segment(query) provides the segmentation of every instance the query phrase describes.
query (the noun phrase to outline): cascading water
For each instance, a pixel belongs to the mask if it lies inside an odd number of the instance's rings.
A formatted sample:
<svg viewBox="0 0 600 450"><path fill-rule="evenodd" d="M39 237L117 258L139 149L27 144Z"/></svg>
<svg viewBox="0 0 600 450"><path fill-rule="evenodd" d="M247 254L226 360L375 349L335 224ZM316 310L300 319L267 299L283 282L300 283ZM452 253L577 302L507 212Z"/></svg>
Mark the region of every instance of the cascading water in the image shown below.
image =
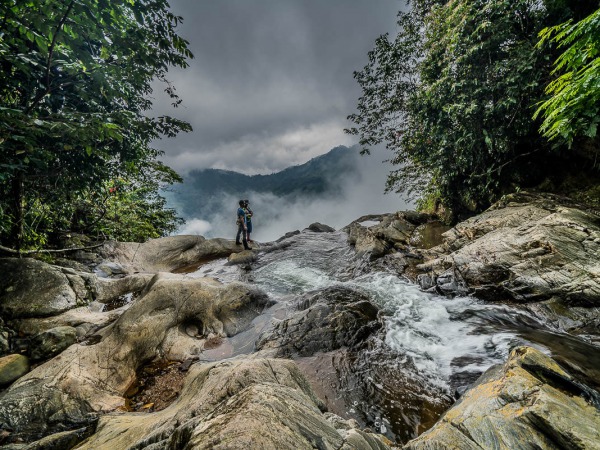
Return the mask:
<svg viewBox="0 0 600 450"><path fill-rule="evenodd" d="M486 369L505 360L511 348L517 345L531 345L556 356L560 348L569 348L569 354L579 362L591 357L593 365L600 357L599 349L573 337L559 333L526 312L513 306L486 304L472 297L447 298L424 292L385 266L365 271L363 262L356 260L354 250L348 246L345 232L315 233L306 231L281 241L274 250L262 254L249 271L224 265L222 260L202 266L193 276L211 276L226 282L241 279L254 284L279 303L257 319L253 329L232 338L233 354L250 352L260 333L268 330L272 322L284 319L287 311L293 310L299 296L306 293L334 287L349 289L365 295L382 311L381 316L385 326L380 346L353 361L354 372L361 372L361 382L373 385L361 388L364 396L353 395L353 390L358 390L355 381L346 380L345 384L333 379L334 375L340 377L339 369L331 365L329 382L340 390L350 391L341 401L329 401L338 414L357 419L394 439L405 441L422 431L436 420L442 410L423 412L421 403L429 405L440 404L431 393L445 393L444 409L455 390L470 384ZM419 388L412 388L414 398L409 401L393 397L399 395L389 382L381 381L383 372L394 375L394 371L402 376L402 383L418 380ZM299 358L299 364L319 366L315 372L323 372L330 363L316 357L310 360ZM381 351L389 352L394 358L383 363L379 357ZM415 417L409 417L409 408Z"/></svg>

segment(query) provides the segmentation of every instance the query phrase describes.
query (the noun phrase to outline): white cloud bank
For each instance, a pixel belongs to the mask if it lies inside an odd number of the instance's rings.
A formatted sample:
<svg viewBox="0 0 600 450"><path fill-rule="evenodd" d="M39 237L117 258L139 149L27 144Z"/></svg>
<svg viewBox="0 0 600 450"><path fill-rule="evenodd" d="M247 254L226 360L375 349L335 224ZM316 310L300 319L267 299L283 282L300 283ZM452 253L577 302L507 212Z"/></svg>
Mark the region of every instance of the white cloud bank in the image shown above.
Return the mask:
<svg viewBox="0 0 600 450"><path fill-rule="evenodd" d="M331 198L308 199L302 197L294 200L278 197L272 194L248 192L239 196L249 199L254 213L252 239L262 242L275 240L290 231L302 230L314 222L320 222L339 229L363 215L392 212L413 208L397 194L383 194L386 177L390 169L390 165L381 163L382 151L374 151L373 155L360 158L358 162L359 166L359 175L350 177L343 182L341 195ZM223 205L222 213L212 217L192 218L178 234L190 234L190 230L206 230L199 233L207 237L220 237L233 239L237 230L235 223L238 198L230 195L223 195L222 201Z"/></svg>

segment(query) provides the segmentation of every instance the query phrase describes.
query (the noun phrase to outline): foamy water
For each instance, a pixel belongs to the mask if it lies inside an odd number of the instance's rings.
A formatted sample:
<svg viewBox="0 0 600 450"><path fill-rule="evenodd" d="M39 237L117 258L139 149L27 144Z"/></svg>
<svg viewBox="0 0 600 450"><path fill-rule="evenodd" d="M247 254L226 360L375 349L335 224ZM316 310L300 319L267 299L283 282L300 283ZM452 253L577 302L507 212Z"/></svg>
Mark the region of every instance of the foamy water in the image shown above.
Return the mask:
<svg viewBox="0 0 600 450"><path fill-rule="evenodd" d="M349 277L352 252L348 249L345 233L305 233L293 237L293 244L285 249L264 256L253 274L253 281L270 295L279 299L290 294L299 294L336 285L351 288L366 294L384 311L386 329L385 342L391 349L412 360L420 373L439 386L448 386L452 375L461 372L481 373L494 364L504 361L512 346L522 343L517 325L535 320L523 313L483 303L473 298L465 297L451 299L423 292L415 285L392 273L382 272L369 273L353 279ZM517 324L513 331L505 324Z"/></svg>
<svg viewBox="0 0 600 450"><path fill-rule="evenodd" d="M250 266L227 266L225 258L206 263L187 276L196 277L211 276L225 283L236 281L248 282L267 293L276 303L254 319L248 330L224 340L222 346L203 353L203 358L208 361L254 352L256 340L297 310L298 295L337 286L359 292L380 308L380 317L384 325L381 335L374 336L351 360L344 360L343 350L335 356L318 352L312 356L296 358L297 363L312 377L332 411L346 418L354 418L363 426L368 426L399 442L406 442L434 423L451 402L455 389L466 387L492 365L504 362L511 348L517 345L529 345L572 362L577 367L591 367L590 377L594 377L600 364L600 349L577 338L561 333L515 306L492 305L470 297L448 298L424 292L398 275L393 268L387 268L384 261L378 261L377 268L365 260L357 260L355 252L347 243L347 236L344 232L326 233L304 232L285 239L269 252L259 253L257 261Z"/></svg>

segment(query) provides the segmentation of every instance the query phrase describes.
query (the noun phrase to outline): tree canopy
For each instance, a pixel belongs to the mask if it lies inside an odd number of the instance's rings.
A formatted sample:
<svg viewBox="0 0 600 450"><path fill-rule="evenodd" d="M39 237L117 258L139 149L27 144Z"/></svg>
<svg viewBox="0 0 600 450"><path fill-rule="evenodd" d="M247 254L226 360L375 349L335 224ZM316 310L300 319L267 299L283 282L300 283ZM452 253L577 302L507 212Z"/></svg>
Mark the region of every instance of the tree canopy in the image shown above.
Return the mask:
<svg viewBox="0 0 600 450"><path fill-rule="evenodd" d="M541 39L538 45L541 46L550 41L557 44L558 48L564 51L556 61L552 75L561 74L547 86L546 92L552 96L541 104L536 114L543 113L544 120L541 126L542 133L551 140L563 140L570 146L578 135L596 139L600 122L600 8L588 17L576 23L571 20L565 23L542 30L540 34Z"/></svg>
<svg viewBox="0 0 600 450"><path fill-rule="evenodd" d="M553 48L538 44L538 33L544 28L578 16L598 6L597 2L513 0L454 0L446 1L422 0L410 3L411 9L398 15L399 33L393 38L385 34L377 39L366 66L354 74L363 91L356 113L348 117L355 125L346 132L357 135L364 148L383 143L393 152L392 163L398 166L388 177L387 190L415 193L422 199L435 198L456 214L481 210L505 192L531 182L543 175L549 154L553 148L539 132L540 122L533 119L534 105L545 99L545 88L552 70Z"/></svg>
<svg viewBox="0 0 600 450"><path fill-rule="evenodd" d="M156 160L160 153L150 145L154 139L190 130L189 124L170 117L149 117L153 79L163 81L176 106L180 101L165 77L170 66L186 67L191 54L186 41L176 34L176 28L182 19L170 13L167 0L66 0L5 0L0 6L0 193L0 240L13 245L43 245L53 233L76 229L89 232L105 232L102 224L110 214L111 202L98 200L110 195L112 200L128 191L130 221L122 223L121 234L141 239L162 234L172 230L177 220L173 211L166 211L156 189L180 179L176 173ZM122 180L121 189L109 191L116 180ZM140 232L126 229L137 226L146 231ZM134 210L140 211L135 221L131 216Z"/></svg>

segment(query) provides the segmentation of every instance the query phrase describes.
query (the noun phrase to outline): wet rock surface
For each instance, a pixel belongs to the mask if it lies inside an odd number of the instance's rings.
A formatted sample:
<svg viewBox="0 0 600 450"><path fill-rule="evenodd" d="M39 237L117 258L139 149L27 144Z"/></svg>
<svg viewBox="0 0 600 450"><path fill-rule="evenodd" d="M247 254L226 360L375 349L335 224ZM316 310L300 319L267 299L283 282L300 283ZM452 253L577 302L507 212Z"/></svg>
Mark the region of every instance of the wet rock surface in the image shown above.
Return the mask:
<svg viewBox="0 0 600 450"><path fill-rule="evenodd" d="M439 421L434 427L403 448L413 450L443 448L478 449L499 448L522 449L554 449L558 448L581 449L600 449L600 396L598 392L579 382L547 356L527 346L514 349L505 365L490 368Z"/></svg>
<svg viewBox="0 0 600 450"><path fill-rule="evenodd" d="M122 271L126 273L141 272L153 272L166 271L171 272L184 267L192 265L203 259L226 257L243 249L242 247L236 246L234 241L220 238L212 239L207 239L201 236L188 236L180 235L150 240L144 243L127 243L112 241L105 244L100 253L106 260L118 263Z"/></svg>
<svg viewBox="0 0 600 450"><path fill-rule="evenodd" d="M247 265L257 260L257 255L255 251L251 250L243 250L238 253L232 253L228 258L227 265Z"/></svg>
<svg viewBox="0 0 600 450"><path fill-rule="evenodd" d="M271 332L261 337L256 346L260 354L294 359L300 366L315 390L325 401L328 410L344 416L350 411L354 417L360 418L360 424L385 435L396 441L405 442L417 436L419 432L429 428L453 401L442 389L437 389L424 379L404 374L411 361L387 348L381 341L383 324L379 317L380 311L365 294L345 287L333 287L302 295L295 300L297 311L288 318L278 323Z"/></svg>
<svg viewBox="0 0 600 450"><path fill-rule="evenodd" d="M381 324L378 320L378 308L372 304L367 296L350 289L332 287L325 290L307 294L297 300L297 312L287 319L278 323L272 332L260 339L257 343L257 350L275 349L278 357L305 356L310 356L317 352L325 352L343 347L358 348L368 337L381 328Z"/></svg>

